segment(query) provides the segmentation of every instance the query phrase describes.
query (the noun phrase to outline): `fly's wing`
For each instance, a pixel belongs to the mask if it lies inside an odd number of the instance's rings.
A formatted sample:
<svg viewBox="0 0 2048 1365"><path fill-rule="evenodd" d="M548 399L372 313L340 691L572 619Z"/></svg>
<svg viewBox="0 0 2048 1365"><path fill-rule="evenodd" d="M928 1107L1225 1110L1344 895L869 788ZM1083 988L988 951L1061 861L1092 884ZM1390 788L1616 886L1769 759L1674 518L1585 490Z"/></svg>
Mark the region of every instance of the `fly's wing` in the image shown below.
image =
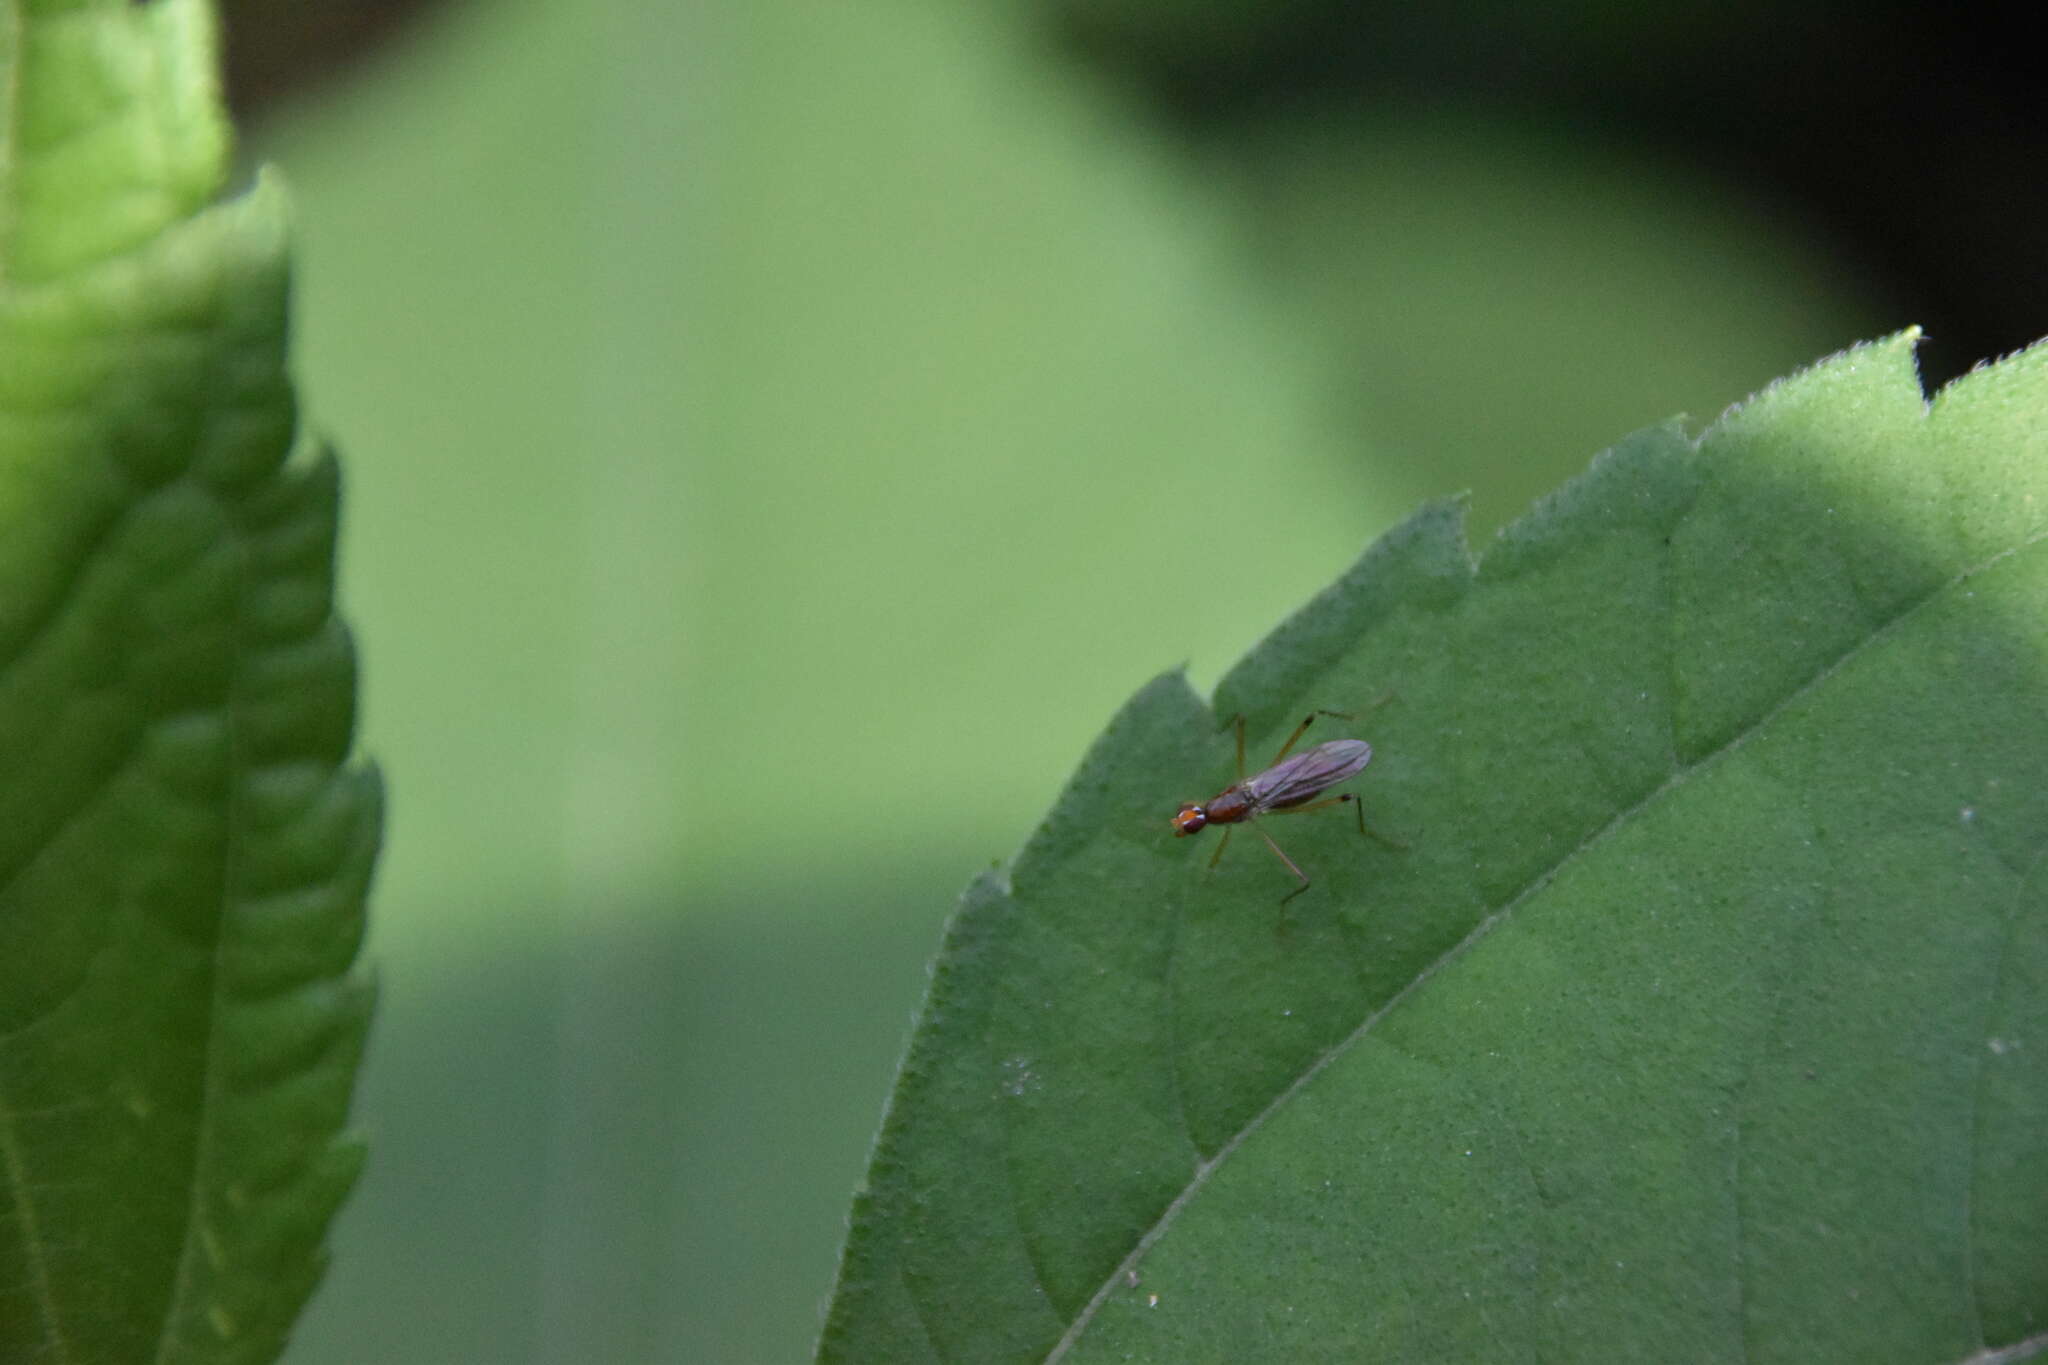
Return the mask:
<svg viewBox="0 0 2048 1365"><path fill-rule="evenodd" d="M1364 740L1338 738L1289 757L1246 781L1245 788L1256 810L1282 809L1305 803L1331 787L1356 775L1368 765L1373 750Z"/></svg>

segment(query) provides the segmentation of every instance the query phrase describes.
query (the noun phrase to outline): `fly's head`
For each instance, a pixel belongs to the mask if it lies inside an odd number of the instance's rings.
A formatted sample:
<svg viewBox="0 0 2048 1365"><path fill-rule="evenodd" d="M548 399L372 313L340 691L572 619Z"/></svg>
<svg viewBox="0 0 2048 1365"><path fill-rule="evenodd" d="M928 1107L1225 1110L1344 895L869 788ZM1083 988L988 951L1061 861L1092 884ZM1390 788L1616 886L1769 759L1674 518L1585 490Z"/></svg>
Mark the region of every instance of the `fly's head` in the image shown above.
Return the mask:
<svg viewBox="0 0 2048 1365"><path fill-rule="evenodd" d="M1202 805L1191 803L1183 804L1171 820L1176 836L1183 837L1195 834L1202 830L1209 822L1209 817Z"/></svg>

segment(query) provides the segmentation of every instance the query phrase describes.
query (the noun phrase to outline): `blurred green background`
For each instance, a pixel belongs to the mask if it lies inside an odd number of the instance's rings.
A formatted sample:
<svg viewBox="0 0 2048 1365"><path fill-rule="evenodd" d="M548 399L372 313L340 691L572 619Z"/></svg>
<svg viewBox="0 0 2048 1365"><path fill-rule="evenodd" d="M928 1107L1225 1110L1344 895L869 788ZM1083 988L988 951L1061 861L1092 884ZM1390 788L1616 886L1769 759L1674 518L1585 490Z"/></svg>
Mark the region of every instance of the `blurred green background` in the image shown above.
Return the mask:
<svg viewBox="0 0 2048 1365"><path fill-rule="evenodd" d="M1475 544L1626 431L1681 411L1703 421L1767 381L1857 339L1925 322L1949 371L2029 339L2012 318L2040 318L2039 251L1979 262L2004 288L1943 271L1973 248L1900 196L1928 143L1882 126L1896 73L1842 62L1817 19L1747 6L1682 21L1618 8L1192 3L962 5L928 0L713 0L694 6L571 6L531 0L227 6L246 157L284 167L298 212L297 365L309 417L346 455L343 591L365 658L363 744L389 771L393 808L368 953L384 992L357 1106L373 1155L289 1359L307 1365L797 1360L808 1353L864 1159L945 913L972 873L1016 849L1102 723L1147 677L1185 662L1201 687L1422 497L1472 488ZM1888 60L1932 60L1901 37Z"/></svg>

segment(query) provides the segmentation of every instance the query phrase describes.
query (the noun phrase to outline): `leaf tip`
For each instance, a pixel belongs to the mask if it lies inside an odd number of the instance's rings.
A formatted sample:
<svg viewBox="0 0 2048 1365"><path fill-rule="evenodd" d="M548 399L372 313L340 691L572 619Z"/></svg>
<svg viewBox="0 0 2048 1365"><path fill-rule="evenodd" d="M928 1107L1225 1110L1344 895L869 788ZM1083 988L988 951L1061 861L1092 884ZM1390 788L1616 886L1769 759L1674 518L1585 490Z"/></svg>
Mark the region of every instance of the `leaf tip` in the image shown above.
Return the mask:
<svg viewBox="0 0 2048 1365"><path fill-rule="evenodd" d="M1858 342L1773 381L1747 397L1729 405L1693 442L1697 447L1740 432L1793 407L1859 382L1883 386L1903 380L1910 382L1912 395L1925 411L1927 398L1917 363L1917 349L1923 330L1914 324L1882 337Z"/></svg>

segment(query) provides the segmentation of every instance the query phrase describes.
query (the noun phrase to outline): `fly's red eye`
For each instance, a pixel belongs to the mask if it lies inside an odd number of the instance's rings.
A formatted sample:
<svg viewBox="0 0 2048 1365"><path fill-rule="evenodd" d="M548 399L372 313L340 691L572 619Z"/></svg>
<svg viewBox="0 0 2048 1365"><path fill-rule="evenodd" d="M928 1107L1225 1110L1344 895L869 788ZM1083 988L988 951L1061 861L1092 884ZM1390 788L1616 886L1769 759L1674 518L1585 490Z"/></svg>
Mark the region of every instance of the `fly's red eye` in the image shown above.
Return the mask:
<svg viewBox="0 0 2048 1365"><path fill-rule="evenodd" d="M1207 815L1200 805L1185 804L1171 820L1177 836L1185 836L1193 834L1204 828L1207 822Z"/></svg>

